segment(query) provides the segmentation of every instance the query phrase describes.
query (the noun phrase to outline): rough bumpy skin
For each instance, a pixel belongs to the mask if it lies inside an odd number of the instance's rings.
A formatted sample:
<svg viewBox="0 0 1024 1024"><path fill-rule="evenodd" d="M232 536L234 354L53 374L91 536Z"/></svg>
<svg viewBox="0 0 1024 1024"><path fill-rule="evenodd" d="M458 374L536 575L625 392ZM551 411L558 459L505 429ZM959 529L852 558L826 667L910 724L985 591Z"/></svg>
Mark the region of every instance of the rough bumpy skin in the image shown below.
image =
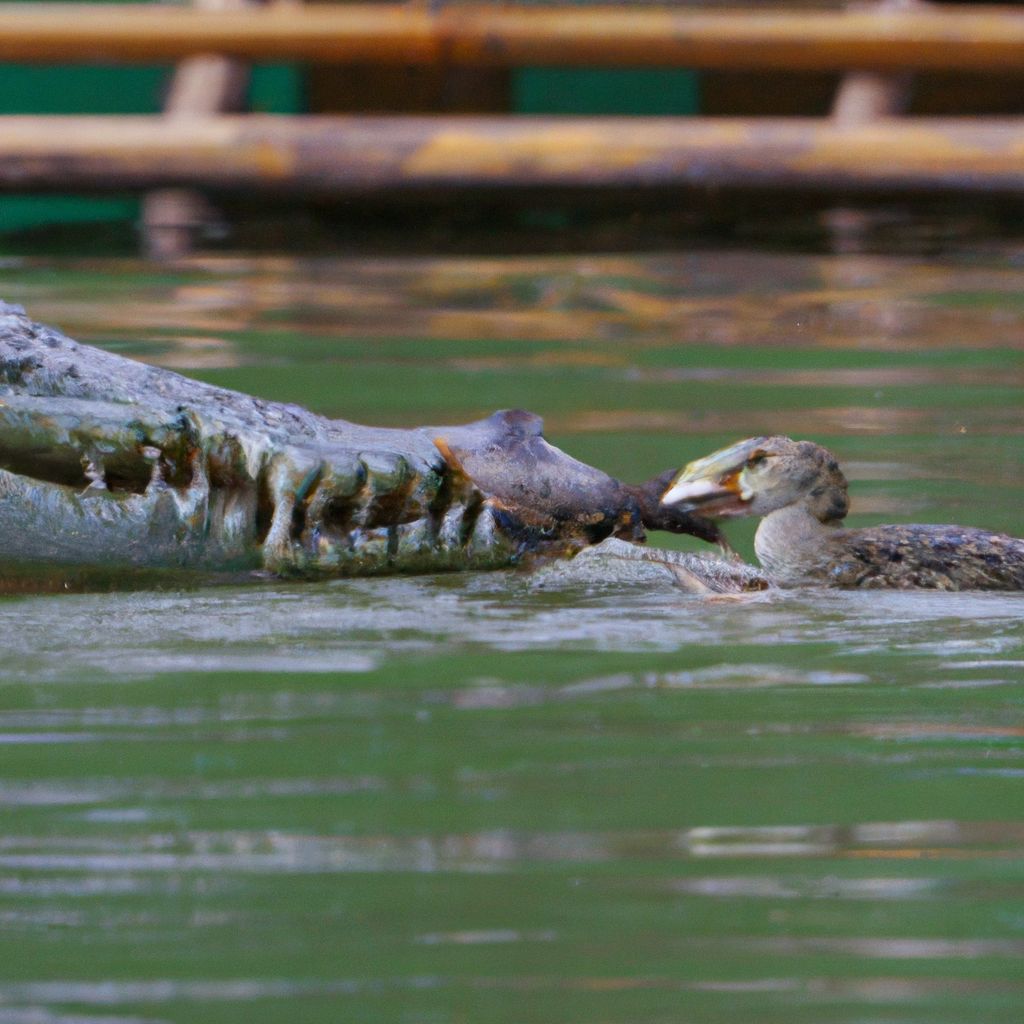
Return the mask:
<svg viewBox="0 0 1024 1024"><path fill-rule="evenodd" d="M178 572L212 575L263 571L299 577L490 568L512 565L529 552L566 553L613 535L640 541L645 526L717 539L715 527L698 517L657 507L667 475L632 488L564 454L544 441L539 418L525 412L504 412L465 426L397 430L365 427L215 387L75 342L51 328L33 323L20 308L0 303L0 589L107 583Z"/></svg>

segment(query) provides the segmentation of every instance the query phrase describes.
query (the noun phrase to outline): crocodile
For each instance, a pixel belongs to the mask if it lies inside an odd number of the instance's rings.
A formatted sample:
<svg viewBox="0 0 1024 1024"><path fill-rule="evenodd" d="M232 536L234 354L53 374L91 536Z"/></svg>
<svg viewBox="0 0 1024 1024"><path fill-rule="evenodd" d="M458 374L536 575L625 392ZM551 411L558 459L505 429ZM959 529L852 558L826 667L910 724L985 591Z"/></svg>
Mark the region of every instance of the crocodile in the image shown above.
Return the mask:
<svg viewBox="0 0 1024 1024"><path fill-rule="evenodd" d="M566 557L611 537L642 544L649 529L691 534L713 543L723 542L716 526L704 518L659 503L674 470L637 485L626 484L548 444L538 415L508 409L471 424L403 429L364 426L212 385L73 340L57 329L32 321L21 307L0 302L0 592L113 587L193 578L236 579L258 574L304 579L361 575L493 569L525 564L534 558Z"/></svg>

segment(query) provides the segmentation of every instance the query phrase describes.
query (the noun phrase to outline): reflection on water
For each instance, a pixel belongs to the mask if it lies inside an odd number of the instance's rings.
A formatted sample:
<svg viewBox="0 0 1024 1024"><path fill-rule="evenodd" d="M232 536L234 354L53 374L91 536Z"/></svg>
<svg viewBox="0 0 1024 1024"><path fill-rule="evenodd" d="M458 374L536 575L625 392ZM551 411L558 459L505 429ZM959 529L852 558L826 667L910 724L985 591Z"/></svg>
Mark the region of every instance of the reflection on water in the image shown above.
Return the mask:
<svg viewBox="0 0 1024 1024"><path fill-rule="evenodd" d="M547 571L220 588L0 599L0 1024L150 1024L154 1022L648 1022L756 1020L765 1024L1017 1024L1024 1013L1024 596L804 592L701 601L664 582ZM371 423L459 421L507 405L538 410L563 448L620 476L643 479L741 435L780 430L829 442L850 472L858 524L890 518L967 522L1022 533L1020 251L1009 246L927 259L730 252L528 259L203 259L164 273L121 262L8 265L2 295L78 336L222 383ZM749 555L750 529L730 530Z"/></svg>

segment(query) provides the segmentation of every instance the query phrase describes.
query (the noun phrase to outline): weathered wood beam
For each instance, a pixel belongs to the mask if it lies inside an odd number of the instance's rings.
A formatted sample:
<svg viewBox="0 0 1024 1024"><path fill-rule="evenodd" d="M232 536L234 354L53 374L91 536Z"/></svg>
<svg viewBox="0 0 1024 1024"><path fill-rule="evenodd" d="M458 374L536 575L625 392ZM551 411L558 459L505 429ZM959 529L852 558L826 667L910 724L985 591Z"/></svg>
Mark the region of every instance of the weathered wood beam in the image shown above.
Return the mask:
<svg viewBox="0 0 1024 1024"><path fill-rule="evenodd" d="M0 117L0 190L121 191L176 186L218 191L325 197L348 194L394 195L404 190L436 189L687 186L790 187L852 191L940 189L1019 192L1024 189L1024 119L941 119L903 118L842 126L828 119L465 117L280 117L248 114L181 121L156 117Z"/></svg>
<svg viewBox="0 0 1024 1024"><path fill-rule="evenodd" d="M426 5L358 4L300 7L292 5L256 10L239 19L231 13L165 6L76 5L72 12L63 4L0 4L0 60L79 62L172 62L198 52L214 52L243 59L502 66L533 65L678 66L700 68L754 68L899 70L932 69L1008 70L1024 68L1024 10L1010 7L973 7L894 11L710 11L622 6L540 8L534 7L462 6L434 9Z"/></svg>

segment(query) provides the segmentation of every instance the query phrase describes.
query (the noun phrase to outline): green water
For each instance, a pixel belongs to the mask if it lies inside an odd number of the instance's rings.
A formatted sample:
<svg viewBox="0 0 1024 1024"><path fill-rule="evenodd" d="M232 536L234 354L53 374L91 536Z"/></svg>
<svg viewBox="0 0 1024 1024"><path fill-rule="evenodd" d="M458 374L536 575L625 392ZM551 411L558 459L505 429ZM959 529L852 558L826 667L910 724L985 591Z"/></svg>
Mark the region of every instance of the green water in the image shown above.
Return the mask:
<svg viewBox="0 0 1024 1024"><path fill-rule="evenodd" d="M750 1020L771 1024L1018 1024L1024 1011L1024 596L804 593L706 602L657 584L539 585L521 573L297 584L0 600L0 1024L335 1021L416 1024L656 1024ZM555 443L614 474L639 480L749 433L786 432L830 443L853 478L854 522L959 521L1024 533L1022 249L1008 243L921 256L823 256L727 251L547 258L319 259L210 257L167 272L125 261L5 262L0 293L75 336L213 381L365 422L402 425L462 421L507 405L541 412ZM750 528L730 531L749 555Z"/></svg>

